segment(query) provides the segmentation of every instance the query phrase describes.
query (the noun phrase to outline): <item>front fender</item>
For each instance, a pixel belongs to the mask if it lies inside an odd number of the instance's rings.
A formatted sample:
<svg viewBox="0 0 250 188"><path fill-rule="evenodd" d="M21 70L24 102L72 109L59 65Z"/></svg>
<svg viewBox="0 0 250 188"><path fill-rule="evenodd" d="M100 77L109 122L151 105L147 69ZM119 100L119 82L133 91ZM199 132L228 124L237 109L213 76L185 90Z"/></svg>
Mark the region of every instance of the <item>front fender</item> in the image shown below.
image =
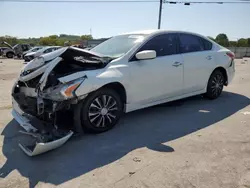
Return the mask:
<svg viewBox="0 0 250 188"><path fill-rule="evenodd" d="M86 78L83 83L79 86L75 92L76 95L79 96L85 95L98 89L109 83L118 82L122 84L123 86L125 83L124 84L125 80L123 74L120 70L116 69L110 69L112 70L108 70L99 74L94 73L92 72L86 73Z"/></svg>

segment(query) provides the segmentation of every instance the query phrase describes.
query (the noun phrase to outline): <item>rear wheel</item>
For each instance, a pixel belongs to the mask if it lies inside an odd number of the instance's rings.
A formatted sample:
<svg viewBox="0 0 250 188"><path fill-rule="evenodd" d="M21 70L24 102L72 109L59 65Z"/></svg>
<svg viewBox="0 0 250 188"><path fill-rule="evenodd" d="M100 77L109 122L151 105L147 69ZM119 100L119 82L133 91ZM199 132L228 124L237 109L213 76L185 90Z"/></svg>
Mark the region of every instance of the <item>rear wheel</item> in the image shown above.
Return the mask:
<svg viewBox="0 0 250 188"><path fill-rule="evenodd" d="M217 70L215 70L210 77L208 82L207 89L207 93L204 95L210 99L214 99L218 98L221 94L223 89L225 79L221 71Z"/></svg>
<svg viewBox="0 0 250 188"><path fill-rule="evenodd" d="M85 131L86 130L92 132L99 133L107 131L113 128L117 123L121 116L123 112L123 104L119 96L114 90L105 88L97 91L93 93L85 99L82 105L81 112L81 119L82 125Z"/></svg>

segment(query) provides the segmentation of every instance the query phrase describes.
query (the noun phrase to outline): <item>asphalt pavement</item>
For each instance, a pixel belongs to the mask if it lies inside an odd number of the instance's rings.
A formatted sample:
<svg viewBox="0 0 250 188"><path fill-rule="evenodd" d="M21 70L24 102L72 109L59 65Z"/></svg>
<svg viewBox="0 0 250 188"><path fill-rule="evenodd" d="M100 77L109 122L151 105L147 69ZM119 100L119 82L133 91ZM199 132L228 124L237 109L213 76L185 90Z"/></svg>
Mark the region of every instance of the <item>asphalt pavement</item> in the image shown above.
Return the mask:
<svg viewBox="0 0 250 188"><path fill-rule="evenodd" d="M14 81L23 65L23 61L0 59L0 148L0 187L9 188L43 187L100 188L220 188L250 188L250 71L250 59L236 60L236 75L232 84L225 88L221 97L216 100L209 100L198 96L129 113L124 116L116 127L108 132L96 135L86 135L82 137L77 137L72 139L59 149L31 158L24 154L18 146L18 142L29 142L28 138L17 131L21 129L11 115L11 99L10 92Z"/></svg>

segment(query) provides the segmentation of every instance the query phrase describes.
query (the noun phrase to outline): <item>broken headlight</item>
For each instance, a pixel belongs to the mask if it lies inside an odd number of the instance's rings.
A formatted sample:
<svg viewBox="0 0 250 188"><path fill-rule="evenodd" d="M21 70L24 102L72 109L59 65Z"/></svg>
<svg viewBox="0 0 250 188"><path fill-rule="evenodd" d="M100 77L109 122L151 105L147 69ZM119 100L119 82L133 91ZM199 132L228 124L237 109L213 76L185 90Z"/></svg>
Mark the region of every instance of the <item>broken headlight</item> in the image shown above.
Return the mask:
<svg viewBox="0 0 250 188"><path fill-rule="evenodd" d="M41 97L52 100L57 101L62 101L70 99L76 97L75 92L76 90L81 84L84 80L86 78L81 78L70 82L63 84L52 87L45 90L44 92L40 93Z"/></svg>

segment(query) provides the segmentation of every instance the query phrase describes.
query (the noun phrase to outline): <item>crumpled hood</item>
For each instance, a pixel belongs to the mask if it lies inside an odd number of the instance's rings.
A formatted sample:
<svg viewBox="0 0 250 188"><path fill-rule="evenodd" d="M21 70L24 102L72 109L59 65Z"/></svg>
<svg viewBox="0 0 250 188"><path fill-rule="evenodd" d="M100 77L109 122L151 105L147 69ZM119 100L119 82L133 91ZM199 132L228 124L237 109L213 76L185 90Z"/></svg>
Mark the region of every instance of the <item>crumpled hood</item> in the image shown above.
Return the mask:
<svg viewBox="0 0 250 188"><path fill-rule="evenodd" d="M77 61L84 64L84 63L88 63L93 64L102 62L104 63L111 60L111 59L107 57L103 57L102 55L86 50L81 49L73 47L65 47L47 54L44 54L34 59L27 64L22 70L19 79L23 81L26 81L35 77L45 72L45 71L50 65L53 61L54 60L58 58L66 60L69 62L73 61ZM56 63L58 64L60 61Z"/></svg>
<svg viewBox="0 0 250 188"><path fill-rule="evenodd" d="M29 71L33 71L39 68L57 57L58 57L67 50L67 48L64 48L60 49L56 51L46 54L44 54L36 58L31 61L25 66L24 67L21 72L23 73ZM33 52L26 54L26 56L28 56L36 53L37 52Z"/></svg>
<svg viewBox="0 0 250 188"><path fill-rule="evenodd" d="M4 41L5 42L1 42L10 48L13 49L13 47L8 43Z"/></svg>

